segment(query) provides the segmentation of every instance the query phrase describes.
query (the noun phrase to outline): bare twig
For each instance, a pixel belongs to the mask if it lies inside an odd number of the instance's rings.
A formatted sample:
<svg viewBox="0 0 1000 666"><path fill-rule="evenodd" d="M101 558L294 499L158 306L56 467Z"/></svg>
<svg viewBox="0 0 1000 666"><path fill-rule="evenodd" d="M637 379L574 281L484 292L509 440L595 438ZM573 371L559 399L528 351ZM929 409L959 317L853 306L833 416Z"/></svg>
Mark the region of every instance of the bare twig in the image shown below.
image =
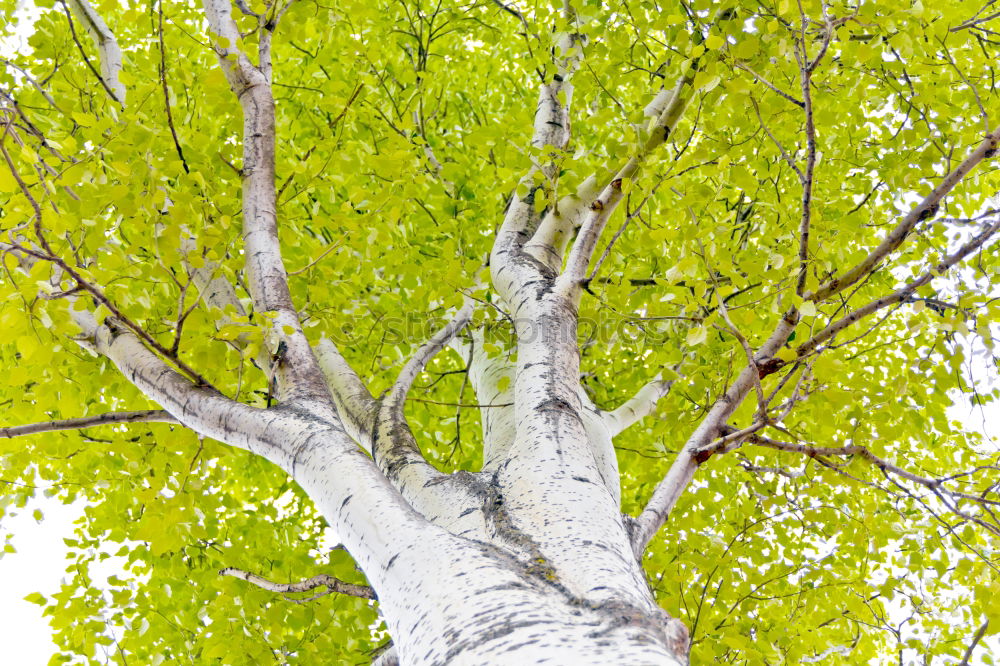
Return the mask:
<svg viewBox="0 0 1000 666"><path fill-rule="evenodd" d="M167 81L167 69L164 40L162 0L159 1L158 8L158 35L160 55L160 62L159 66L161 87L163 92L166 115L168 124L176 151L184 169L185 173L191 172L184 156L173 119L169 95L169 91Z"/></svg>
<svg viewBox="0 0 1000 666"><path fill-rule="evenodd" d="M492 0L495 5L511 15L519 19L526 25L525 20L521 12L510 5L504 3L500 0Z"/></svg>
<svg viewBox="0 0 1000 666"><path fill-rule="evenodd" d="M407 400L416 402L461 408L472 408L479 409L496 408L511 407L514 403L475 404L471 403L450 402L438 401L413 397L408 397Z"/></svg>
<svg viewBox="0 0 1000 666"><path fill-rule="evenodd" d="M66 0L60 0L68 20L72 38L79 50L87 66L112 98L121 105L125 104L125 88L119 78L119 73L122 68L122 55L113 35L106 24L86 0L68 0L84 24L87 31L91 36L101 56L100 62L101 70L100 73L87 56L85 50L78 37L70 9Z"/></svg>
<svg viewBox="0 0 1000 666"><path fill-rule="evenodd" d="M786 150L783 145L773 134L764 122L760 112L759 107L754 97L751 94L749 97L761 127L778 149L783 159L790 167L799 179L800 183L804 181L804 176L801 170Z"/></svg>
<svg viewBox="0 0 1000 666"><path fill-rule="evenodd" d="M304 273L309 270L341 245L340 240L324 251L315 259L302 268L288 273L289 276L295 276Z"/></svg>
<svg viewBox="0 0 1000 666"><path fill-rule="evenodd" d="M50 94L23 68L15 63L5 58L0 58L0 63L18 70L21 74L43 97L54 109L65 115L66 112L61 109Z"/></svg>
<svg viewBox="0 0 1000 666"><path fill-rule="evenodd" d="M927 488L945 504L951 512L966 520L970 520L996 535L1000 535L1000 526L986 521L961 510L949 500L963 500L985 507L1000 506L1000 501L988 499L985 494L977 495L949 489L943 486L947 479L939 479L920 476L887 461L871 452L867 447L855 444L833 447L820 447L779 441L760 435L753 435L748 439L753 444L782 451L798 453L814 458L831 457L856 456L868 462L886 474L898 477Z"/></svg>
<svg viewBox="0 0 1000 666"><path fill-rule="evenodd" d="M767 422L767 405L761 383L760 373L756 372L757 366L752 349L747 339L737 328L730 317L714 271L708 261L703 244L699 241L702 259L713 285L718 303L718 310L726 325L729 332L737 339L744 351L748 363L748 367L755 371L753 375L753 383L758 399L758 409L757 416L761 421Z"/></svg>
<svg viewBox="0 0 1000 666"><path fill-rule="evenodd" d="M949 29L950 32L956 32L967 29L973 28L981 24L1000 17L1000 12L996 12L985 16L979 16L978 14L972 18L956 26Z"/></svg>

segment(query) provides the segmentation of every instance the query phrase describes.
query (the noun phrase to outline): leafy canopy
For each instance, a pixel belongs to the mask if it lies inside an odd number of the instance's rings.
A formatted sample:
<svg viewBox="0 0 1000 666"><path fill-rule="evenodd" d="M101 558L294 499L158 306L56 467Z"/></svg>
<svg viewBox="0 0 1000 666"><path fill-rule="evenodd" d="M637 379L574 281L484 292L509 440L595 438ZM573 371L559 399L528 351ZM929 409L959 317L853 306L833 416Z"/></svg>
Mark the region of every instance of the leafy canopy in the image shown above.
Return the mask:
<svg viewBox="0 0 1000 666"><path fill-rule="evenodd" d="M656 92L690 71L696 95L678 129L633 182L604 242L616 238L582 302L580 338L586 389L602 408L617 405L658 372L678 380L655 415L617 438L625 511L637 513L702 414L747 359L717 309L724 297L733 326L758 345L787 307L801 305L803 322L783 354L840 316L918 276L970 235L1000 179L988 163L970 176L879 270L832 302L815 305L795 297L802 187L788 160L802 166L806 148L798 43L812 59L823 47L823 7L814 2L574 2L585 57L571 84L572 141L538 206L549 206L593 173L605 178L633 152L648 123L641 111ZM570 30L558 9L535 3L342 0L332 6L304 0L289 7L274 40L280 235L293 294L311 338L331 337L378 395L400 363L469 292L482 301L474 325L488 329L489 350L502 354L511 333L478 276L515 183L536 155L527 149L540 76L551 76L553 34ZM268 402L267 376L252 362L267 337L267 319L206 307L189 275L206 263L241 290L240 113L211 48L198 3L94 3L123 49L127 105L115 103L96 75L100 59L78 17L44 0L29 11L4 0L7 52L0 75L5 145L20 178L40 204L45 236L119 309L226 394L262 407ZM89 502L70 549L67 583L56 593L32 598L47 609L66 663L108 658L136 663L353 663L378 644L376 611L363 600L330 596L300 605L216 572L238 566L276 580L297 580L321 571L362 582L347 555L324 541L324 523L303 493L272 465L172 425L138 424L0 440L6 513L23 506L38 488L63 502ZM645 557L646 570L663 606L692 629L692 663L792 663L821 654L818 663L889 663L896 650L961 657L971 633L986 617L1000 631L1000 584L996 538L945 510L921 488L907 492L859 457L828 461L749 446L705 464ZM858 262L1000 119L994 111L998 21L970 2L844 3L827 3L826 15L844 17L811 79L816 150L807 290ZM953 391L966 392L982 410L995 410L996 387L973 393L966 368L989 360L1000 302L992 299L998 256L986 248L969 265L840 334L808 364L797 403L780 425L789 435L824 447L855 443L933 479L997 462L995 453L947 414ZM108 361L81 348L51 264L4 252L0 284L0 360L7 372L0 403L9 424L153 407ZM479 411L463 377L464 360L447 351L436 358L411 395L408 415L426 456L446 470L479 469ZM10 169L0 168L0 240L33 239L33 209ZM92 577L90 567L117 555L123 575ZM731 420L738 428L754 418L752 397Z"/></svg>

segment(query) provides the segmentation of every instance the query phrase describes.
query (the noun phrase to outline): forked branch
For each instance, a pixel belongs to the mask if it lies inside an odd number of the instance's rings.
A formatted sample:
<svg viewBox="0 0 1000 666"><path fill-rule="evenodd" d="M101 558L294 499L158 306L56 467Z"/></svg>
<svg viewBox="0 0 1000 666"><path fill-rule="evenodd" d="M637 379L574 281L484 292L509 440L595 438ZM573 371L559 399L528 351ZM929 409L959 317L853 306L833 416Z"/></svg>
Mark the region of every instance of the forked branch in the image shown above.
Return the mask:
<svg viewBox="0 0 1000 666"><path fill-rule="evenodd" d="M243 233L246 275L249 289L256 311L273 313L273 329L279 341L271 351L276 354L273 365L278 387L279 401L299 400L315 406L329 418L330 394L292 301L278 236L275 170L276 136L275 106L270 81L270 40L273 24L269 22L261 36L259 48L260 65L256 67L241 48L242 38L232 17L231 0L204 0L205 13L211 30L217 38L215 46L220 65L242 108L244 121L242 174L243 178Z"/></svg>
<svg viewBox="0 0 1000 666"><path fill-rule="evenodd" d="M874 300L831 323L795 350L800 358L816 350L820 345L851 325L888 306L910 300L919 288L930 283L934 277L941 275L973 253L981 249L993 235L1000 231L1000 217L957 250L944 258L930 270L893 292Z"/></svg>
<svg viewBox="0 0 1000 666"><path fill-rule="evenodd" d="M1000 127L985 137L967 157L950 173L918 204L901 221L867 256L849 270L819 286L814 292L804 294L805 299L817 302L821 302L853 285L875 270L882 261L902 244L920 221L934 217L944 197L960 183L980 162L995 155L1000 139Z"/></svg>

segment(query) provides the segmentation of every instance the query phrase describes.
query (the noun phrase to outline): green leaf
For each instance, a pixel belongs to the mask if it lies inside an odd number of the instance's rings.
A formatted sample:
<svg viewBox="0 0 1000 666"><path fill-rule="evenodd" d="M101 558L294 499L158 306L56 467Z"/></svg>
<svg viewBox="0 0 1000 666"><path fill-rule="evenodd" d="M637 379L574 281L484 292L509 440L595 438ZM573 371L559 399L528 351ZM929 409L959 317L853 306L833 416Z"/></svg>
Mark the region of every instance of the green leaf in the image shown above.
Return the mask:
<svg viewBox="0 0 1000 666"><path fill-rule="evenodd" d="M37 605L42 606L46 605L48 601L45 596L37 592L28 595L24 597L24 600Z"/></svg>

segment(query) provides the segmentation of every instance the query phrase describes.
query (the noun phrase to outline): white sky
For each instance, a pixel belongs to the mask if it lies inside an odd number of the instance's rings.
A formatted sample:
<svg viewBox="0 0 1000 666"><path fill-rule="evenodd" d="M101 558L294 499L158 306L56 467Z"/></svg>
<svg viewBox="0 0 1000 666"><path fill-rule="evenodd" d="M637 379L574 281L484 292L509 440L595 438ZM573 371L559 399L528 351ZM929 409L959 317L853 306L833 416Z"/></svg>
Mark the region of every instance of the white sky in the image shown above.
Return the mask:
<svg viewBox="0 0 1000 666"><path fill-rule="evenodd" d="M57 591L65 574L65 556L67 549L62 539L72 536L74 522L82 513L82 507L63 505L54 499L41 497L31 502L14 517L5 516L0 524L0 545L8 533L14 534L14 542L17 552L0 558L0 642L3 646L3 662L15 666L44 666L56 651L56 646L52 643L47 618L43 618L41 607L23 600L25 596L33 592L51 594ZM31 515L37 507L44 512L44 521L40 525Z"/></svg>

